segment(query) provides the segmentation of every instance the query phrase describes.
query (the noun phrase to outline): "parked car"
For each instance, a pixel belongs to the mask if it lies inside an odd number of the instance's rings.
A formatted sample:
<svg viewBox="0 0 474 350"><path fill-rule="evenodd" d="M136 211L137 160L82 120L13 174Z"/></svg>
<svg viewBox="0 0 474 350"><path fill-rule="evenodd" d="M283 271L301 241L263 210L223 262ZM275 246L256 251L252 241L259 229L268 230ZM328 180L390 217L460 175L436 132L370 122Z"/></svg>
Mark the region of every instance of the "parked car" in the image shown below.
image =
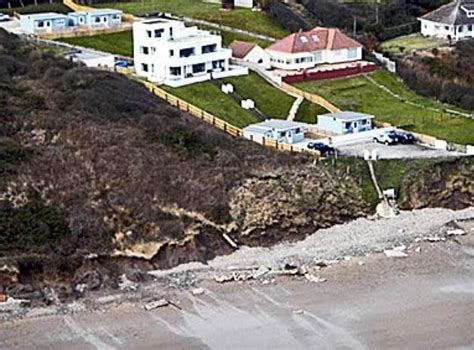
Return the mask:
<svg viewBox="0 0 474 350"><path fill-rule="evenodd" d="M129 65L129 63L125 60L117 60L115 63L115 67L127 68Z"/></svg>
<svg viewBox="0 0 474 350"><path fill-rule="evenodd" d="M394 145L398 143L399 141L399 137L392 131L390 132L386 132L378 135L373 138L373 141L378 143L382 143L386 145Z"/></svg>
<svg viewBox="0 0 474 350"><path fill-rule="evenodd" d="M2 13L0 13L0 22L8 21L10 20L10 16L6 14Z"/></svg>
<svg viewBox="0 0 474 350"><path fill-rule="evenodd" d="M312 150L316 150L320 152L322 156L330 155L335 153L335 149L332 147L327 145L327 144L320 142L309 142L307 146L307 148Z"/></svg>
<svg viewBox="0 0 474 350"><path fill-rule="evenodd" d="M399 141L400 142L404 144L411 144L415 142L416 140L413 134L409 132L408 132L403 131L395 133L398 135Z"/></svg>

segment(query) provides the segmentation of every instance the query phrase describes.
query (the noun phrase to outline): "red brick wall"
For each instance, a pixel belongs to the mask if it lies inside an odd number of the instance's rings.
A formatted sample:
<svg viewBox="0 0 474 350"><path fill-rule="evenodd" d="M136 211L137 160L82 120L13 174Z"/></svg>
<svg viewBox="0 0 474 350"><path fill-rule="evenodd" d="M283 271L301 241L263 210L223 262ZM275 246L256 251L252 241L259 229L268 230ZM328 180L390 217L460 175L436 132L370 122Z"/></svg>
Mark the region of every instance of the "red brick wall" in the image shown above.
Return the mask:
<svg viewBox="0 0 474 350"><path fill-rule="evenodd" d="M364 65L366 66L347 67L349 68L338 69L327 71L312 72L308 72L296 75L289 76L283 77L283 81L290 84L293 83L306 81L317 80L331 79L345 77L359 74L372 72L377 69L377 65Z"/></svg>

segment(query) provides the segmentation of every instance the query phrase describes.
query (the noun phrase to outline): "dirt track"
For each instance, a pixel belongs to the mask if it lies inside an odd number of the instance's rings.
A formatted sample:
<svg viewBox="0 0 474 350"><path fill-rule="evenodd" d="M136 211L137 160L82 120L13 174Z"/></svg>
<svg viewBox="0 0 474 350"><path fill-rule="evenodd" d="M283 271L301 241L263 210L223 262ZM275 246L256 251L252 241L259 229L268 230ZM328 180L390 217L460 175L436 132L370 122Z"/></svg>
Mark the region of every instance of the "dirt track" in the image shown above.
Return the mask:
<svg viewBox="0 0 474 350"><path fill-rule="evenodd" d="M102 313L84 313L30 319L2 325L0 348L96 349L155 348L207 348L212 349L247 348L321 348L325 349L342 348L360 349L369 348L468 348L474 346L474 279L473 275L474 236L472 232L465 236L439 243L415 243L408 250L408 257L400 259L388 258L381 254L353 258L321 270L320 275L328 280L324 283L312 283L301 277L283 277L268 286L258 282L219 284L207 280L199 285L205 289L204 295L193 296L187 289L177 289L170 298L180 301L181 311L173 307L144 311L141 303L126 303Z"/></svg>

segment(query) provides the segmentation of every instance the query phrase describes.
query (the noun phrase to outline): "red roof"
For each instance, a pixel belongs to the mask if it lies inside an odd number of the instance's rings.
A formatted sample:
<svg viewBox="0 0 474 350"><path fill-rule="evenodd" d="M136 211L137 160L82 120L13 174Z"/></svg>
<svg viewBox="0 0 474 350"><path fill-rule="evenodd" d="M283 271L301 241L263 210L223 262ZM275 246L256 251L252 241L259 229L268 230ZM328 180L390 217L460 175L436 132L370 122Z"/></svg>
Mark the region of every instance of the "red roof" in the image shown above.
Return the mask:
<svg viewBox="0 0 474 350"><path fill-rule="evenodd" d="M329 28L317 27L309 31L305 32L294 33L276 42L267 48L270 50L290 53L309 52L326 49L329 50L333 50L363 47L360 43L354 40L336 28Z"/></svg>
<svg viewBox="0 0 474 350"><path fill-rule="evenodd" d="M240 41L233 41L230 45L229 47L232 51L232 56L238 58L244 59L247 55L256 45L251 43Z"/></svg>

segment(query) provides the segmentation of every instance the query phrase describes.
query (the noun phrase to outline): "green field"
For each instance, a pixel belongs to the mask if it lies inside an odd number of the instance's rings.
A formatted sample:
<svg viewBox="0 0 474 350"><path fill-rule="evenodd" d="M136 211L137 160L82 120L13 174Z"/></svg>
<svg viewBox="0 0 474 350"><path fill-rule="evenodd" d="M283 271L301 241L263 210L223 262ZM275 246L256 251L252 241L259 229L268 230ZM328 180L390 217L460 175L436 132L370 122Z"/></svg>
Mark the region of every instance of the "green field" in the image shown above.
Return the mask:
<svg viewBox="0 0 474 350"><path fill-rule="evenodd" d="M376 115L376 120L390 123L396 126L401 126L409 130L429 135L452 142L463 144L474 144L474 119L463 117L456 117L450 114L431 111L404 103L372 83L364 75L350 78L327 81L298 83L297 87L322 96L340 108L346 110L353 110ZM402 82L393 75L385 71L378 71L369 75L377 82L386 86L407 100L419 103L427 107L433 107L441 109L454 108L420 96L405 87Z"/></svg>
<svg viewBox="0 0 474 350"><path fill-rule="evenodd" d="M163 86L163 89L177 96L190 103L195 105L240 128L259 121L253 114L243 109L232 97L221 92L219 86L211 82L205 82L177 88L172 88ZM294 98L272 86L255 73L251 73L247 76L227 78L223 80L226 83L230 83L234 85L236 93L243 98L250 98L254 100L258 109L269 118L286 119L289 111L294 101ZM309 103L299 114L302 120L309 120L313 117L316 110L320 108Z"/></svg>
<svg viewBox="0 0 474 350"><path fill-rule="evenodd" d="M71 44L107 52L118 55L133 57L132 31L128 30L123 32L108 34L103 34L92 36L83 37L63 38L57 40ZM269 41L261 40L251 37L233 32L212 30L218 32L223 36L223 45L228 46L232 41L237 40L250 42L258 44L263 47L267 47L270 43ZM208 28L202 28L207 30Z"/></svg>
<svg viewBox="0 0 474 350"><path fill-rule="evenodd" d="M224 79L224 83L231 83L234 87L237 94L241 97L245 99L249 98L254 100L257 108L268 117L279 119L286 119L293 103L295 99L283 92L277 89L268 83L262 78L255 73L251 73L246 76L228 78Z"/></svg>
<svg viewBox="0 0 474 350"><path fill-rule="evenodd" d="M128 30L128 31L107 34L103 34L92 36L81 37L65 38L57 39L60 41L71 44L94 49L111 53L113 54L131 57L133 55L132 32Z"/></svg>
<svg viewBox="0 0 474 350"><path fill-rule="evenodd" d="M273 22L264 12L254 11L247 9L236 9L232 11L222 11L220 5L216 4L204 3L199 0L143 0L145 1L125 2L114 2L98 4L93 6L105 8L114 8L122 10L126 13L138 15L147 13L166 12L170 13L174 15L190 17L224 25L274 37L282 37L288 33Z"/></svg>
<svg viewBox="0 0 474 350"><path fill-rule="evenodd" d="M258 122L258 119L251 113L243 109L229 96L220 91L220 87L210 82L204 82L177 88L173 88L165 86L162 86L163 89L176 96L214 115L219 118L228 122L237 127L241 128L253 123Z"/></svg>
<svg viewBox="0 0 474 350"><path fill-rule="evenodd" d="M446 45L443 41L437 39L424 37L419 33L405 36L401 36L384 42L382 44L382 48L384 51L396 53L400 54L404 53L407 54L414 50L429 49Z"/></svg>
<svg viewBox="0 0 474 350"><path fill-rule="evenodd" d="M61 3L53 3L51 4L28 5L27 6L8 9L9 8L0 8L0 13L5 13L10 15L16 12L22 14L36 13L43 12L50 12L67 13L72 11Z"/></svg>
<svg viewBox="0 0 474 350"><path fill-rule="evenodd" d="M295 121L298 121L307 123L312 124L316 124L317 122L317 115L328 113L329 113L327 110L320 106L310 102L306 100L304 100L300 106L300 108L299 108L296 116Z"/></svg>

